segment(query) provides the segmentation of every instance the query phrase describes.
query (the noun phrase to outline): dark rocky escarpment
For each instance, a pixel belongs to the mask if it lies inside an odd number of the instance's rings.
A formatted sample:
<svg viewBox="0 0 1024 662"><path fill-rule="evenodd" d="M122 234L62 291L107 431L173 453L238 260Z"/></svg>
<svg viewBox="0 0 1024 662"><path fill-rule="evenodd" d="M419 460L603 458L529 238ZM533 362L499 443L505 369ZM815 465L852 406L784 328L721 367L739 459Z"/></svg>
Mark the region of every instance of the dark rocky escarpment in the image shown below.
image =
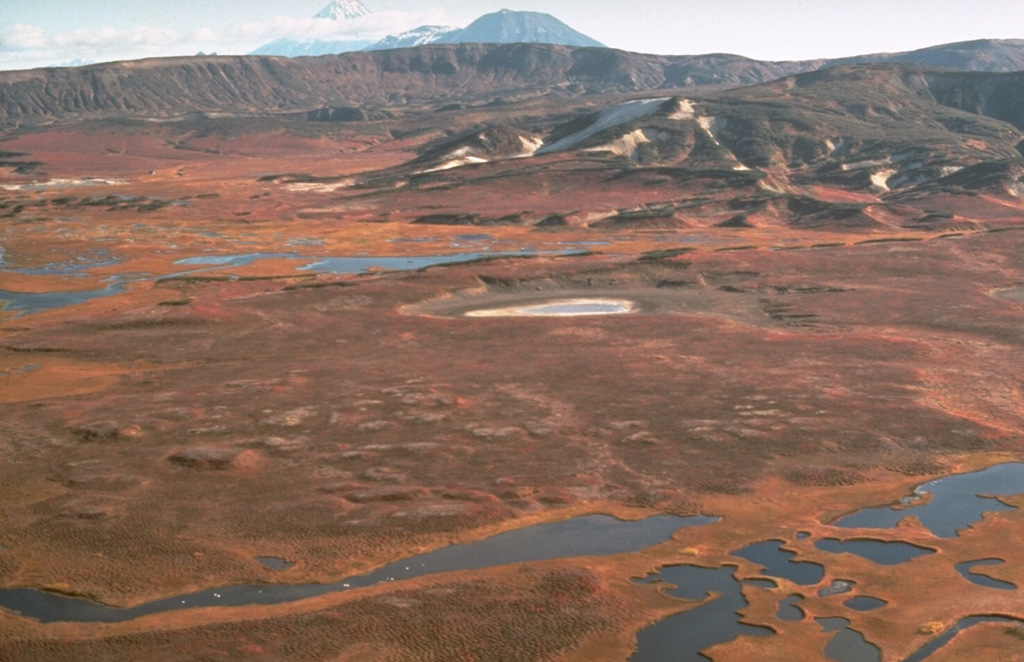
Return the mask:
<svg viewBox="0 0 1024 662"><path fill-rule="evenodd" d="M685 56L655 56L592 48L577 48L540 44L457 44L290 59L258 56L167 58L101 64L78 68L54 68L0 73L0 125L39 124L72 119L174 119L196 114L212 116L246 116L318 111L327 108L377 108L447 100L491 101L496 95L535 94L576 96L589 92L641 92L649 89L694 86L737 86L761 82L811 68L809 63L768 63L731 55Z"/></svg>

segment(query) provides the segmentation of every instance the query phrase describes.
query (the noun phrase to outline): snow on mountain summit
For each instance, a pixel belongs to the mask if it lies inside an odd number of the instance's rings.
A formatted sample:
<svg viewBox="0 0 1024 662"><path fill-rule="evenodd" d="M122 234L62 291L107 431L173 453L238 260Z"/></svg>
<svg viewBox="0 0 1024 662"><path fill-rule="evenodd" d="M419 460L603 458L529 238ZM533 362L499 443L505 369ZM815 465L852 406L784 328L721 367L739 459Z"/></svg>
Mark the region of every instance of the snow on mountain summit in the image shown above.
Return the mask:
<svg viewBox="0 0 1024 662"><path fill-rule="evenodd" d="M462 28L447 26L432 26L426 25L395 35L391 35L370 46L366 50L382 50L411 47L433 43L460 32Z"/></svg>
<svg viewBox="0 0 1024 662"><path fill-rule="evenodd" d="M360 50L374 43L374 40L353 38L349 36L328 34L321 38L313 38L299 39L287 37L278 38L250 52L251 55L273 55L290 57L307 56L315 56ZM330 32L337 32L339 27L344 32L349 26L345 22L371 15L370 10L364 6L360 0L334 0L313 16L314 19L328 19L321 23L317 20L317 25L326 27ZM331 24L327 21L339 21L340 25Z"/></svg>
<svg viewBox="0 0 1024 662"><path fill-rule="evenodd" d="M358 0L333 0L330 4L326 6L314 15L314 18L323 18L337 20L355 19L364 16L370 15L371 11L367 8Z"/></svg>

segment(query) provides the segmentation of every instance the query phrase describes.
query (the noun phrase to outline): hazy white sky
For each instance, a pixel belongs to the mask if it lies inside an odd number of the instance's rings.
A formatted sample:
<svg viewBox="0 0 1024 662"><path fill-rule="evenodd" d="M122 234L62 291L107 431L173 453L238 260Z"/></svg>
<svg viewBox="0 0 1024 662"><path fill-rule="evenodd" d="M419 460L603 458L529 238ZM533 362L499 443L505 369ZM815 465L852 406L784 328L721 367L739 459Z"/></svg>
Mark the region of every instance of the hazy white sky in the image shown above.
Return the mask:
<svg viewBox="0 0 1024 662"><path fill-rule="evenodd" d="M483 14L503 8L546 12L610 47L633 51L668 54L731 52L759 59L806 59L909 50L930 45L981 38L1024 38L1024 3L1020 0L856 0L645 0L631 3L624 0L362 0L375 15L348 22L310 19L328 0L0 0L0 69L17 69L68 63L75 60L96 61L170 55L192 55L199 51L241 55L277 37L376 39L424 24L444 24L462 27Z"/></svg>

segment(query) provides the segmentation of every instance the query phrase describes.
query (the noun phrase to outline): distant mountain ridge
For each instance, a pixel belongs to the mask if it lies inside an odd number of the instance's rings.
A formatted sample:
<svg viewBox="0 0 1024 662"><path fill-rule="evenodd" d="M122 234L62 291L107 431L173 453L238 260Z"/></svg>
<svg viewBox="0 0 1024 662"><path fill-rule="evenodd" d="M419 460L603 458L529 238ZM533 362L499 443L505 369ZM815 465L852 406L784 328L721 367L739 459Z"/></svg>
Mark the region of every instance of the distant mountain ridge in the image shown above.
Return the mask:
<svg viewBox="0 0 1024 662"><path fill-rule="evenodd" d="M570 98L590 93L635 93L662 88L725 88L760 83L809 69L807 63L767 63L731 55L685 56L651 56L597 48L577 48L545 44L436 44L397 50L355 52L311 58L239 56L162 58L93 65L89 67L0 72L0 126L49 123L62 120L115 118L172 119L192 114L255 116L318 111L326 108L357 107L372 110L404 105L441 102L479 102L535 96Z"/></svg>
<svg viewBox="0 0 1024 662"><path fill-rule="evenodd" d="M248 56L163 58L99 64L82 67L0 72L0 126L37 125L56 122L107 118L165 120L195 114L219 116L250 116L318 112L335 108L362 108L368 111L430 103L475 103L535 97L572 98L595 93L639 94L659 90L683 91L688 94L754 85L792 75L838 66L835 60L764 62L734 55L654 56L600 48L578 48L540 44L433 44L404 49L350 53L297 60ZM1017 48L1024 58L1024 41L995 41L945 45L894 56L862 56L869 61L883 57L922 58L961 65L964 69L1012 67ZM993 93L938 84L936 74L928 91L966 109L985 108ZM1013 113L1013 86L1000 88L1000 113ZM1011 78L994 78L990 84Z"/></svg>
<svg viewBox="0 0 1024 662"><path fill-rule="evenodd" d="M829 66L840 66L848 64L883 63L898 63L913 64L930 68L951 69L965 71L1015 71L1024 70L1024 39L984 39L938 45L907 52L870 54L829 60Z"/></svg>

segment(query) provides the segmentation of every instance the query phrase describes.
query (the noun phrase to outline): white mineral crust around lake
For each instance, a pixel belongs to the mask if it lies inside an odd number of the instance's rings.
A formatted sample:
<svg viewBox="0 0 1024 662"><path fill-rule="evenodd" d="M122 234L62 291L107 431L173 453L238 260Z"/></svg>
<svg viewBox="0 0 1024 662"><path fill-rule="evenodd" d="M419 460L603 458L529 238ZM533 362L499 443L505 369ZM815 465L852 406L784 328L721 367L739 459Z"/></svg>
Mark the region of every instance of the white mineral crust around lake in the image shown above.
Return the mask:
<svg viewBox="0 0 1024 662"><path fill-rule="evenodd" d="M466 312L465 316L478 317L529 316L574 316L620 314L633 312L635 308L633 301L618 299L594 299L579 298L552 301L536 304L476 310Z"/></svg>

